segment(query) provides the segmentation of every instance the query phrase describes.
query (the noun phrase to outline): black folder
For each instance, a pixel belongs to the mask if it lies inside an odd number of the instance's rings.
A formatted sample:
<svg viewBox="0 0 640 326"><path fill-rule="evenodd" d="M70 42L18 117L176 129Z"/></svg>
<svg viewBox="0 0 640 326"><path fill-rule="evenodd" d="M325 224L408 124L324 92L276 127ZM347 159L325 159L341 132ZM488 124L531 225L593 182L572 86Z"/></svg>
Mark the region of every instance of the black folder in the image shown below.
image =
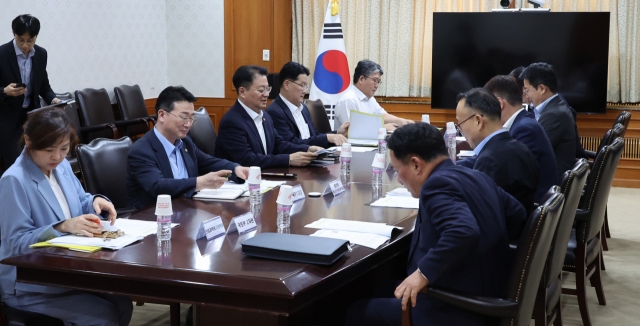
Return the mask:
<svg viewBox="0 0 640 326"><path fill-rule="evenodd" d="M242 245L242 253L249 256L314 264L329 265L335 262L341 257L350 249L348 241L344 240L293 234L271 233L261 233L241 243Z"/></svg>

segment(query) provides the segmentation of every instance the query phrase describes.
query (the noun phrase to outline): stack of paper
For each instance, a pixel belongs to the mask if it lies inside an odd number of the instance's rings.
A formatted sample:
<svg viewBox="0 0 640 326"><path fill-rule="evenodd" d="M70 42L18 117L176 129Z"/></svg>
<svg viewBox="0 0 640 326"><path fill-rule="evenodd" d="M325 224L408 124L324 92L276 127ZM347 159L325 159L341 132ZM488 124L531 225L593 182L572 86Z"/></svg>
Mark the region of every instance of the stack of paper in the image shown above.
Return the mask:
<svg viewBox="0 0 640 326"><path fill-rule="evenodd" d="M218 189L225 190L235 190L239 189L243 191L242 196L249 196L248 183L240 184L230 181L225 183ZM281 181L261 180L261 195L281 185L286 183L286 181ZM212 191L214 190L208 189L204 189L200 191Z"/></svg>
<svg viewBox="0 0 640 326"><path fill-rule="evenodd" d="M391 207L398 208L419 209L419 199L417 198L401 196L386 196L388 197L381 198L374 202L370 204L373 207Z"/></svg>
<svg viewBox="0 0 640 326"><path fill-rule="evenodd" d="M354 244L362 245L371 248L376 249L390 238L394 229L402 229L402 227L390 226L383 223L378 223L344 220L329 219L323 218L319 220L305 226L304 227L322 229L316 232L312 236L328 237L333 238L347 240Z"/></svg>
<svg viewBox="0 0 640 326"><path fill-rule="evenodd" d="M233 200L241 196L245 192L243 189L227 188L222 188L217 189L203 189L197 193L193 197L194 199L209 200Z"/></svg>
<svg viewBox="0 0 640 326"><path fill-rule="evenodd" d="M412 197L411 193L406 188L402 187L400 187L386 193L386 196L391 196L408 197Z"/></svg>
<svg viewBox="0 0 640 326"><path fill-rule="evenodd" d="M370 152L376 150L378 150L377 149L369 147L364 147L352 146L352 152ZM332 147L329 149L336 149L340 150L342 148L340 147ZM377 139L376 141L376 147L377 145Z"/></svg>

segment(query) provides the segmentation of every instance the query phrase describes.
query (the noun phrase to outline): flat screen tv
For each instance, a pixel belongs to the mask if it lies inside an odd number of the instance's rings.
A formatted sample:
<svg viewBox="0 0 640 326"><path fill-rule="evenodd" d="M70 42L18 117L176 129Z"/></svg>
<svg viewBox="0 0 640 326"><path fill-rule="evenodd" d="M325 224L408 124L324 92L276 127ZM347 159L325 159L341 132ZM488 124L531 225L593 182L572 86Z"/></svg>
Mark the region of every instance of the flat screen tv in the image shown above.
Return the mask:
<svg viewBox="0 0 640 326"><path fill-rule="evenodd" d="M535 62L545 62L554 66L558 80L558 91L577 112L586 113L606 113L606 103L610 14L606 12L558 12L493 12L491 13L434 13L433 25L432 100L432 108L456 108L456 95L475 87L482 87L492 76L509 74L515 67L528 65Z"/></svg>

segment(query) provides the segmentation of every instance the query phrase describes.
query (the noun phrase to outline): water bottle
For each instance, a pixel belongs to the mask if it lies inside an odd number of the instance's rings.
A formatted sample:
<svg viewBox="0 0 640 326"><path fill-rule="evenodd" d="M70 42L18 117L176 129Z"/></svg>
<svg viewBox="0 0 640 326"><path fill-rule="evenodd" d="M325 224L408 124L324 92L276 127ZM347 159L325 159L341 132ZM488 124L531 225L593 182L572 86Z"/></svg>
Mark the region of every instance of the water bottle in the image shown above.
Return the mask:
<svg viewBox="0 0 640 326"><path fill-rule="evenodd" d="M386 128L382 127L378 129L378 153L382 154L386 154L387 144L386 137L387 133Z"/></svg>
<svg viewBox="0 0 640 326"><path fill-rule="evenodd" d="M345 176L345 177L350 175L350 167L351 157L340 157L341 169L341 176Z"/></svg>
<svg viewBox="0 0 640 326"><path fill-rule="evenodd" d="M261 188L260 184L250 184L248 185L250 196L250 202L255 204L256 203L260 202L261 198L260 190Z"/></svg>
<svg viewBox="0 0 640 326"><path fill-rule="evenodd" d="M447 122L446 124L445 141L450 159L455 162L456 160L456 130L455 126L453 122Z"/></svg>
<svg viewBox="0 0 640 326"><path fill-rule="evenodd" d="M382 176L383 170L382 168L374 167L373 166L372 173L372 185L374 188L379 187L381 187L382 183Z"/></svg>
<svg viewBox="0 0 640 326"><path fill-rule="evenodd" d="M247 179L249 194L250 199L250 203L256 203L261 201L261 168L256 166L251 166L249 171L249 175Z"/></svg>
<svg viewBox="0 0 640 326"><path fill-rule="evenodd" d="M292 205L277 204L277 225L278 229L282 229L289 228L290 226L290 210L292 206Z"/></svg>
<svg viewBox="0 0 640 326"><path fill-rule="evenodd" d="M171 224L172 220L171 215L157 215L157 239L160 241L166 241L171 239L171 235L172 233L171 228Z"/></svg>

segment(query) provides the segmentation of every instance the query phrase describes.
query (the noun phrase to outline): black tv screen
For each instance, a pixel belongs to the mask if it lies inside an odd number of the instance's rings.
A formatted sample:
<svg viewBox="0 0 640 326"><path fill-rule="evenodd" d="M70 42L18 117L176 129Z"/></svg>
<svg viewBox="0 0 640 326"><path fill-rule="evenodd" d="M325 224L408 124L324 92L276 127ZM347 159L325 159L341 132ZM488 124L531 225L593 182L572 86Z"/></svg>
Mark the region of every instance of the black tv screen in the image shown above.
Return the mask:
<svg viewBox="0 0 640 326"><path fill-rule="evenodd" d="M515 68L537 62L545 62L553 65L558 79L558 91L577 112L588 113L606 113L606 103L610 13L606 12L578 12L574 13L534 12L494 12L490 13L434 13L433 25L432 86L432 108L456 108L456 95L475 87L482 87L491 78L497 75L507 75Z"/></svg>

